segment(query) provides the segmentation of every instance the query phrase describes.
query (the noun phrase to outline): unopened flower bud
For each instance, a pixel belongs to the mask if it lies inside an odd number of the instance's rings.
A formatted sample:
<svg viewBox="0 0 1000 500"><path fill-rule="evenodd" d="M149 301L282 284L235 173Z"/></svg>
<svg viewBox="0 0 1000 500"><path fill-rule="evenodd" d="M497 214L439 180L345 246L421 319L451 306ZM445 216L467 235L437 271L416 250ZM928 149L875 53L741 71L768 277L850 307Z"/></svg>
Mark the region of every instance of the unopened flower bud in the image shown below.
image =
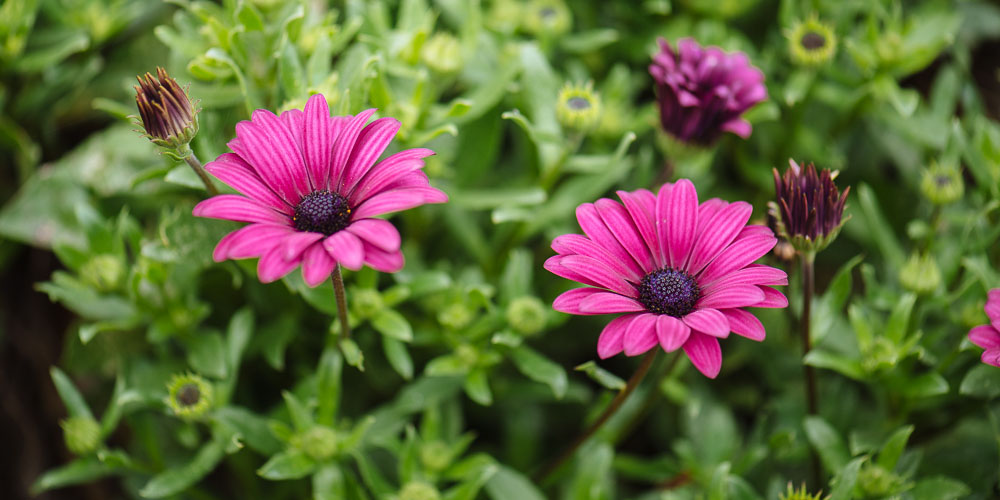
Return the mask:
<svg viewBox="0 0 1000 500"><path fill-rule="evenodd" d="M855 489L857 496L864 498L880 498L895 495L905 484L904 480L892 471L873 463L868 463L859 472Z"/></svg>
<svg viewBox="0 0 1000 500"><path fill-rule="evenodd" d="M803 169L793 160L789 160L790 166L783 175L779 175L777 169L773 169L776 193L776 201L769 202L769 214L774 217L778 235L788 241L797 250L804 253L821 251L835 239L846 220L842 217L850 187L840 192L834 182L838 172L825 169L819 172L812 163Z"/></svg>
<svg viewBox="0 0 1000 500"><path fill-rule="evenodd" d="M537 36L553 37L561 35L569 31L572 25L572 17L569 9L562 0L532 0L524 9L522 20L522 25L526 31Z"/></svg>
<svg viewBox="0 0 1000 500"><path fill-rule="evenodd" d="M210 383L200 376L191 374L174 375L168 386L168 405L177 416L186 419L197 419L205 415L213 403L213 389Z"/></svg>
<svg viewBox="0 0 1000 500"><path fill-rule="evenodd" d="M92 417L87 417L75 416L62 421L61 426L63 430L65 443L68 450L77 455L85 455L91 453L97 449L100 444L100 425Z"/></svg>
<svg viewBox="0 0 1000 500"><path fill-rule="evenodd" d="M144 77L138 76L139 86L135 86L136 102L141 120L140 124L145 131L145 136L156 145L171 151L174 155L182 158L191 153L188 145L198 131L198 111L190 101L187 94L163 68L157 67L157 78L148 73Z"/></svg>
<svg viewBox="0 0 1000 500"><path fill-rule="evenodd" d="M440 500L441 497L439 492L433 485L420 481L411 481L404 485L398 494L399 500Z"/></svg>
<svg viewBox="0 0 1000 500"><path fill-rule="evenodd" d="M821 500L822 496L822 492L814 494L809 493L804 483L798 490L794 489L793 484L789 481L786 491L779 495L779 500Z"/></svg>
<svg viewBox="0 0 1000 500"><path fill-rule="evenodd" d="M351 306L357 316L363 319L371 317L384 307L384 302L381 293L377 290L369 288L354 289L351 295Z"/></svg>
<svg viewBox="0 0 1000 500"><path fill-rule="evenodd" d="M330 427L319 425L315 425L297 438L296 446L311 458L317 461L324 461L332 457L336 454L338 446L338 437L336 431Z"/></svg>
<svg viewBox="0 0 1000 500"><path fill-rule="evenodd" d="M425 65L435 72L442 74L451 74L456 72L461 68L463 60L460 43L453 35L441 32L434 35L428 40L424 44L421 50L421 59Z"/></svg>
<svg viewBox="0 0 1000 500"><path fill-rule="evenodd" d="M80 269L79 274L81 279L86 283L92 286L100 292L108 292L117 289L121 283L125 273L125 269L121 259L116 256L108 254L101 254L93 257L85 263Z"/></svg>
<svg viewBox="0 0 1000 500"><path fill-rule="evenodd" d="M591 130L598 124L601 114L601 102L599 94L593 90L592 82L583 85L566 83L560 91L557 98L556 112L559 123L566 129L584 132Z"/></svg>
<svg viewBox="0 0 1000 500"><path fill-rule="evenodd" d="M828 25L819 21L815 16L804 21L798 22L786 35L788 39L791 58L797 64L809 66L815 66L827 62L833 57L836 50L836 37L832 28Z"/></svg>
<svg viewBox="0 0 1000 500"><path fill-rule="evenodd" d="M500 33L509 34L517 30L520 25L522 14L522 7L519 1L513 0L494 0L488 13L486 23L492 29Z"/></svg>
<svg viewBox="0 0 1000 500"><path fill-rule="evenodd" d="M909 258L900 271L899 276L900 281L903 287L908 290L920 294L929 294L936 290L941 281L941 275L940 270L935 260L930 255L913 253Z"/></svg>
<svg viewBox="0 0 1000 500"><path fill-rule="evenodd" d="M961 169L953 163L941 164L933 162L929 168L924 171L921 183L921 192L928 200L937 205L945 205L956 201L962 197L964 192L964 182L962 176Z"/></svg>
<svg viewBox="0 0 1000 500"><path fill-rule="evenodd" d="M525 335L531 335L539 332L544 328L546 323L547 309L541 300L533 296L521 296L512 300L507 309L506 314L507 322L518 332Z"/></svg>
<svg viewBox="0 0 1000 500"><path fill-rule="evenodd" d="M475 318L474 312L463 302L452 302L443 308L438 314L438 320L443 326L457 330L469 325Z"/></svg>
<svg viewBox="0 0 1000 500"><path fill-rule="evenodd" d="M425 468L431 471L438 472L442 471L450 465L451 461L451 451L447 444L441 441L431 441L424 444L420 447L420 461Z"/></svg>

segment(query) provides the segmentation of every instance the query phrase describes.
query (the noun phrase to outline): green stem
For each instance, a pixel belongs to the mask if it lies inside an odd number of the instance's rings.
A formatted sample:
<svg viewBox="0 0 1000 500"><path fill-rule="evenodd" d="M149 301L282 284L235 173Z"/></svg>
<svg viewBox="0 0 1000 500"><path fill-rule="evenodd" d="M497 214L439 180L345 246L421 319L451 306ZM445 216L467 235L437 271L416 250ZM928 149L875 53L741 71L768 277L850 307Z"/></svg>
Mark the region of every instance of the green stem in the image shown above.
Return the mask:
<svg viewBox="0 0 1000 500"><path fill-rule="evenodd" d="M185 162L188 163L204 184L207 190L212 197L220 193L213 183L201 163L192 150L189 154L184 157Z"/></svg>
<svg viewBox="0 0 1000 500"><path fill-rule="evenodd" d="M338 311L338 315L341 326L341 339L348 339L350 336L350 328L347 313L346 294L339 262L335 267L332 274L332 280L334 288Z"/></svg>
<svg viewBox="0 0 1000 500"><path fill-rule="evenodd" d="M636 388L643 379L651 367L652 363L660 349L656 347L646 354L637 370L628 381L626 385L616 396L602 414L557 457L542 468L534 476L535 482L542 483L554 472L568 460L574 456L577 450L605 424L620 408L629 396Z"/></svg>
<svg viewBox="0 0 1000 500"><path fill-rule="evenodd" d="M808 355L811 349L811 308L814 291L814 270L815 252L810 252L801 253L803 289L803 299L801 321L801 326L803 353L803 360ZM815 369L810 365L803 363L805 378L806 401L809 415L814 415L818 413L816 380ZM811 454L812 472L815 487L819 485L821 480L818 455L814 450Z"/></svg>

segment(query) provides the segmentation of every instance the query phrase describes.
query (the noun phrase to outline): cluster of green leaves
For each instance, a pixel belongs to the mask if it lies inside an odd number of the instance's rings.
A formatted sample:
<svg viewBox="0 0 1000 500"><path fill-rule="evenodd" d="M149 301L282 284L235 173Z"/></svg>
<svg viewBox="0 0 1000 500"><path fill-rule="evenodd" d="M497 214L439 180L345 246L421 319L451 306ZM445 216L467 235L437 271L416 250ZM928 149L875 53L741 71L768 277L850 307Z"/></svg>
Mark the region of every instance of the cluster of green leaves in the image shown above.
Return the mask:
<svg viewBox="0 0 1000 500"><path fill-rule="evenodd" d="M997 86L976 81L980 65L997 64L980 44L1000 35L1000 9L984 1L813 1L709 1L573 2L571 10L560 0L391 0L326 2L261 0L175 1L152 8L139 1L8 0L0 8L0 152L19 161L18 192L0 211L0 237L53 250L65 267L36 288L77 315L53 381L67 408L66 439L78 456L37 479L36 492L116 475L121 490L143 497L377 498L432 499L774 498L809 475L809 453L821 457L825 490L834 498L991 498L998 476L1000 370L980 364L964 333L984 321L985 290L999 285L1000 129L985 103ZM608 317L566 317L548 306L571 283L540 271L553 236L578 230L573 210L617 189L651 188L674 177L692 177L702 198L747 199L762 211L772 192L770 170L791 158L841 170L837 184L853 186L845 232L816 260L821 292L812 309L816 348L802 360L795 327L801 306L798 272L769 256L791 274L791 309L758 312L769 333L765 343L726 340L723 373L711 382L682 362L661 360L615 417L546 483L528 477L604 410L633 367L627 359L594 362L596 335ZM351 337L342 337L331 283L309 289L296 272L272 285L257 282L254 261L213 263L212 247L235 224L194 218L190 209L206 194L188 165L176 164L131 130L128 80L161 62L199 100L201 129L191 147L205 161L225 152L235 124L256 109L299 109L311 93L322 92L338 115L375 107L403 123L392 150L421 146L436 150L425 171L452 201L397 215L407 267L390 277L367 269L346 275ZM766 74L770 99L747 113L755 132L746 142L729 136L710 149L686 148L661 134L647 68L657 35L742 50ZM823 66L799 67L790 63L787 32L796 22L814 14L838 36L837 55ZM557 95L565 84L593 82L604 111L591 131L575 130L559 122ZM192 416L175 413L167 385L177 373L197 375L213 388L208 411ZM59 121L81 108L118 119L60 157ZM944 202L926 187L933 163L957 169L964 196ZM801 375L803 362L819 369L820 413L806 416ZM81 394L67 374L101 380ZM54 161L38 168L40 144ZM91 409L97 401L106 408L98 421Z"/></svg>

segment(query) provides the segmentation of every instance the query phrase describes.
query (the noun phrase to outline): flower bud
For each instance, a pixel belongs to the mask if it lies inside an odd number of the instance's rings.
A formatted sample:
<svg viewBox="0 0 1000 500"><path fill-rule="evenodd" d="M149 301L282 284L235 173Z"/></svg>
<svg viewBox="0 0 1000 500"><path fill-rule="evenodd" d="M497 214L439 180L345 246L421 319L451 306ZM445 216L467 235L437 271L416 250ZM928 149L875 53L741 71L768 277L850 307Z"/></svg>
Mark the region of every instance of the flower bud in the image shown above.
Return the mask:
<svg viewBox="0 0 1000 500"><path fill-rule="evenodd" d="M572 17L569 9L562 0L532 0L524 9L522 16L522 24L526 32L539 36L552 37L561 35L569 31L572 25Z"/></svg>
<svg viewBox="0 0 1000 500"><path fill-rule="evenodd" d="M359 318L365 319L373 316L384 307L384 302L381 293L377 290L370 288L359 288L352 291L350 304L352 309Z"/></svg>
<svg viewBox="0 0 1000 500"><path fill-rule="evenodd" d="M437 489L433 485L420 481L411 481L404 485L398 494L399 500L440 500L441 496Z"/></svg>
<svg viewBox="0 0 1000 500"><path fill-rule="evenodd" d="M190 154L189 144L198 131L198 110L191 103L186 93L163 68L157 67L157 78L148 73L143 77L137 76L140 85L134 87L136 94L136 103L139 111L140 123L145 132L145 136L153 143L172 152L182 158Z"/></svg>
<svg viewBox="0 0 1000 500"><path fill-rule="evenodd" d="M924 171L921 183L921 192L928 200L937 205L943 205L951 203L961 198L964 193L964 182L962 176L961 169L953 163L941 164L933 162L929 168Z"/></svg>
<svg viewBox="0 0 1000 500"><path fill-rule="evenodd" d="M430 471L437 472L443 471L450 465L452 457L451 451L448 445L441 441L434 440L426 443L421 446L419 452L421 464Z"/></svg>
<svg viewBox="0 0 1000 500"><path fill-rule="evenodd" d="M304 433L299 436L294 445L315 461L324 461L332 457L336 454L338 447L338 437L335 430L326 426L316 425Z"/></svg>
<svg viewBox="0 0 1000 500"><path fill-rule="evenodd" d="M487 15L486 24L492 29L500 33L509 34L517 30L520 25L522 14L522 7L519 1L515 0L494 0Z"/></svg>
<svg viewBox="0 0 1000 500"><path fill-rule="evenodd" d="M68 450L77 455L85 455L93 452L100 446L100 425L91 417L74 416L62 421L61 426L63 430L65 443Z"/></svg>
<svg viewBox="0 0 1000 500"><path fill-rule="evenodd" d="M438 312L438 321L444 326L456 330L462 329L470 324L475 318L474 312L463 302L452 302Z"/></svg>
<svg viewBox="0 0 1000 500"><path fill-rule="evenodd" d="M191 374L174 375L168 386L168 405L175 414L184 419L197 419L205 415L213 403L213 389L210 383L200 376Z"/></svg>
<svg viewBox="0 0 1000 500"><path fill-rule="evenodd" d="M821 500L822 496L822 492L812 494L807 491L805 483L801 485L800 489L796 490L791 482L788 482L786 492L779 495L779 500Z"/></svg>
<svg viewBox="0 0 1000 500"><path fill-rule="evenodd" d="M791 58L795 63L806 66L816 66L831 60L835 53L837 40L833 30L829 25L820 22L815 16L804 21L798 22L785 34L788 39Z"/></svg>
<svg viewBox="0 0 1000 500"><path fill-rule="evenodd" d="M583 132L591 130L598 124L601 114L601 102L599 94L592 89L592 82L582 85L566 83L560 91L557 98L556 114L560 125L567 129Z"/></svg>
<svg viewBox="0 0 1000 500"><path fill-rule="evenodd" d="M423 45L420 56L423 63L433 71L442 74L451 74L457 72L462 66L463 61L460 43L453 35L441 32L434 35L428 40Z"/></svg>
<svg viewBox="0 0 1000 500"><path fill-rule="evenodd" d="M79 274L81 279L86 283L92 286L100 292L108 292L117 289L121 283L125 273L125 269L121 259L116 256L108 254L101 254L93 257L85 263L80 269Z"/></svg>
<svg viewBox="0 0 1000 500"><path fill-rule="evenodd" d="M906 486L904 480L893 472L883 467L873 463L869 463L862 467L859 472L855 488L855 492L858 497L865 498L880 498L892 496L898 493Z"/></svg>
<svg viewBox="0 0 1000 500"><path fill-rule="evenodd" d="M938 266L935 260L929 255L913 253L909 258L900 271L899 276L900 281L903 287L908 290L920 294L929 294L936 290L941 281L941 274Z"/></svg>
<svg viewBox="0 0 1000 500"><path fill-rule="evenodd" d="M777 169L773 169L777 201L769 202L769 214L774 217L778 235L788 241L797 250L804 253L817 252L829 245L836 237L847 219L842 217L850 187L841 192L833 182L839 172L824 169L819 173L813 164L808 164L804 170L793 160L789 160L790 166L783 176L779 175Z"/></svg>
<svg viewBox="0 0 1000 500"><path fill-rule="evenodd" d="M512 300L506 311L506 318L508 323L518 332L525 335L531 335L539 332L546 326L547 309L540 299L533 296L521 296Z"/></svg>

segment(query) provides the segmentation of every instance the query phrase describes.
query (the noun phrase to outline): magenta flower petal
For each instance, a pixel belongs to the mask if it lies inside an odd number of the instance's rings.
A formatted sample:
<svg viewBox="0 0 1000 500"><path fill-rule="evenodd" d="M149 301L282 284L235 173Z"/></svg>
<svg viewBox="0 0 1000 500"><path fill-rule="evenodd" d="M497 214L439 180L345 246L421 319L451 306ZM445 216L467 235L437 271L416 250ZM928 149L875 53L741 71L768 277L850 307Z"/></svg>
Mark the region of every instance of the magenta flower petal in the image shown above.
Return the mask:
<svg viewBox="0 0 1000 500"><path fill-rule="evenodd" d="M308 99L304 110L288 110L279 117L264 109L253 112L251 120L236 125L236 137L228 143L233 152L222 154L205 168L243 195L219 195L198 204L192 212L198 216L252 223L223 237L212 253L215 260L259 257L258 274L263 282L275 281L301 264L303 279L312 287L325 281L338 265L356 270L365 265L388 273L400 270L404 264L399 233L390 222L372 217L421 205L447 201L447 195L431 186L422 170L424 157L434 154L430 149L404 150L376 163L400 128L397 120L383 117L366 126L375 110L367 110L355 116L331 117L327 100L320 94Z"/></svg>
<svg viewBox="0 0 1000 500"><path fill-rule="evenodd" d="M593 287L570 290L557 297L552 307L568 314L624 313L602 330L596 350L602 359L622 352L631 357L657 346L668 352L683 347L694 365L709 378L718 375L721 365L721 349L718 341L733 332L760 342L765 336L763 325L745 307L787 307L787 298L771 286L788 284L786 272L753 262L768 252L777 240L766 226L747 225L752 207L744 202L728 203L714 198L699 204L697 193L688 179L664 185L656 195L646 190L619 193L623 206L607 198L578 206L576 216L585 235L569 234L556 237L551 244L557 254L546 260L544 268L557 275ZM693 66L683 71L699 71Z"/></svg>
<svg viewBox="0 0 1000 500"><path fill-rule="evenodd" d="M982 353L981 358L981 362L995 366L1000 367L1000 348L995 348L991 349L988 349Z"/></svg>
<svg viewBox="0 0 1000 500"><path fill-rule="evenodd" d="M582 312L593 314L622 313L637 312L644 311L645 307L637 301L612 292L599 292L588 297L580 301L579 308Z"/></svg>
<svg viewBox="0 0 1000 500"><path fill-rule="evenodd" d="M658 344L658 339L656 335L656 315L645 313L641 313L630 323L626 329L623 340L623 346L625 354L629 356L636 356L644 353Z"/></svg>
<svg viewBox="0 0 1000 500"><path fill-rule="evenodd" d="M726 316L716 309L706 308L700 308L686 315L681 320L692 329L719 338L727 338L730 332L730 326Z"/></svg>
<svg viewBox="0 0 1000 500"><path fill-rule="evenodd" d="M684 345L691 333L691 329L682 320L666 315L657 315L656 334L661 348L666 352L672 352Z"/></svg>
<svg viewBox="0 0 1000 500"><path fill-rule="evenodd" d="M988 298L984 309L991 322L992 326L1000 332L1000 288L988 291Z"/></svg>
<svg viewBox="0 0 1000 500"><path fill-rule="evenodd" d="M603 359L616 355L624 350L623 338L628 327L640 314L627 314L613 319L602 331L597 342L597 348L598 356Z"/></svg>
<svg viewBox="0 0 1000 500"><path fill-rule="evenodd" d="M701 373L710 378L715 378L721 370L722 357L720 344L717 338L698 332L692 331L690 336L683 346L684 351L692 363Z"/></svg>
<svg viewBox="0 0 1000 500"><path fill-rule="evenodd" d="M999 331L991 325L981 325L973 328L969 331L968 338L974 344L984 349L995 349L1000 348L1000 331Z"/></svg>
<svg viewBox="0 0 1000 500"><path fill-rule="evenodd" d="M361 219L354 222L345 229L370 244L390 253L399 250L401 243L401 239L399 233L393 225L387 221L380 219Z"/></svg>

